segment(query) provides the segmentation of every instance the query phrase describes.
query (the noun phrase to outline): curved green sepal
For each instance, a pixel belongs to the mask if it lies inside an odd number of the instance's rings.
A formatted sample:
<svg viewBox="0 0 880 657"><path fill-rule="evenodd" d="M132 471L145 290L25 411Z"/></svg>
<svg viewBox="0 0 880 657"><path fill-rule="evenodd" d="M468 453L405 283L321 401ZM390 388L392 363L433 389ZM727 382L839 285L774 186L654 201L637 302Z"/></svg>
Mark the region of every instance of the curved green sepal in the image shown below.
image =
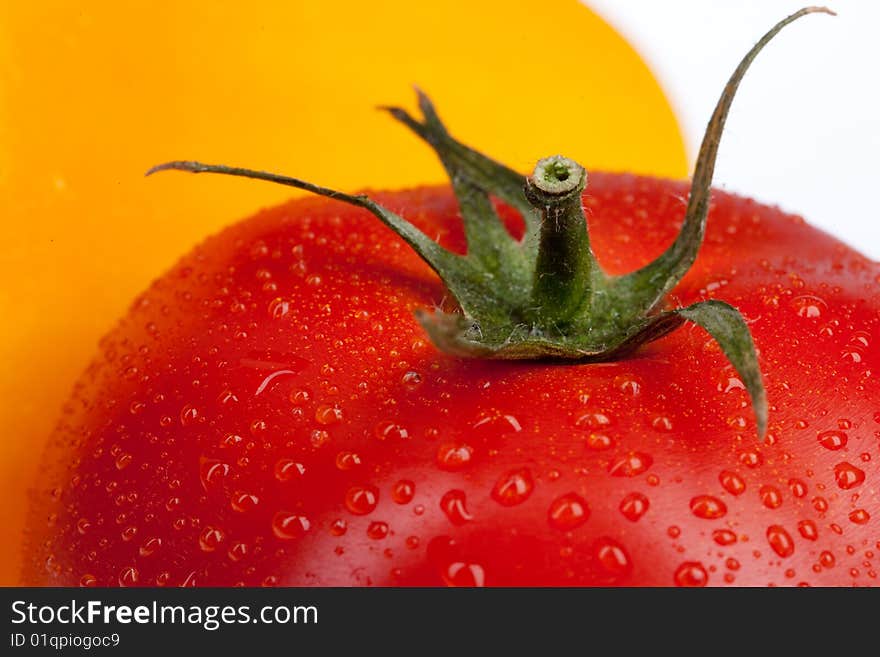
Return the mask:
<svg viewBox="0 0 880 657"><path fill-rule="evenodd" d="M754 343L747 324L738 310L727 303L717 300L708 300L671 312L703 328L713 337L738 373L750 396L757 423L758 433L761 438L766 434L768 409L767 399Z"/></svg>
<svg viewBox="0 0 880 657"><path fill-rule="evenodd" d="M322 196L366 209L402 237L440 276L446 282L445 272L458 256L442 247L405 219L383 207L364 195L353 195L313 184L300 179L273 173L231 166L206 164L198 161L178 160L164 163L150 168L145 175L149 176L161 171L176 170L194 173L215 173L261 180L301 189Z"/></svg>
<svg viewBox="0 0 880 657"><path fill-rule="evenodd" d="M408 127L433 147L447 172L459 204L469 256L480 261L483 267L495 273L501 273L503 268L513 267L525 274L529 265L520 245L506 229L491 202L488 193L496 193L495 189L486 187L491 183L486 176L470 173L448 144L456 143L449 135L426 96L419 91L420 102L425 119L424 123L419 123L404 110L396 107L384 108L395 118Z"/></svg>
<svg viewBox="0 0 880 657"><path fill-rule="evenodd" d="M522 247L527 250L537 248L536 236L540 226L540 215L525 197L524 188L525 176L503 165L454 139L443 125L432 102L426 94L417 89L419 106L425 121L420 123L404 109L397 107L382 107L431 146L447 170L454 186L459 179L465 179L484 192L495 196L514 208L522 215L526 228ZM465 217L466 229L469 218Z"/></svg>
<svg viewBox="0 0 880 657"><path fill-rule="evenodd" d="M785 26L806 15L813 13L835 14L825 7L806 7L783 19L762 37L741 61L725 86L706 129L696 163L683 225L678 236L668 250L647 266L617 279L609 292L625 300L632 313L637 316L650 312L683 277L693 264L703 240L710 201L711 186L719 144L727 117L737 89L750 65L761 51Z"/></svg>

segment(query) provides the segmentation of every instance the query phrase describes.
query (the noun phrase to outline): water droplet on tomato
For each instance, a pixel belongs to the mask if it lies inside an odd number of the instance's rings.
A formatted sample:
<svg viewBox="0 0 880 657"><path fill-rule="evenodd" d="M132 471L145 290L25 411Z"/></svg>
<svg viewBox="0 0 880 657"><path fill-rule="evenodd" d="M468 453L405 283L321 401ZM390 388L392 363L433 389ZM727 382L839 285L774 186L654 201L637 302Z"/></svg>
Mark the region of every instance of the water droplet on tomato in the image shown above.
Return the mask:
<svg viewBox="0 0 880 657"><path fill-rule="evenodd" d="M822 566L826 568L831 568L835 566L836 560L833 554L829 551L825 550L819 554L819 562Z"/></svg>
<svg viewBox="0 0 880 657"><path fill-rule="evenodd" d="M84 535L91 529L92 525L90 521L86 518L79 518L76 524L76 527L79 534Z"/></svg>
<svg viewBox="0 0 880 657"><path fill-rule="evenodd" d="M492 489L491 496L495 501L504 506L515 506L525 501L531 494L534 488L534 482L530 471L526 467L506 472L499 478Z"/></svg>
<svg viewBox="0 0 880 657"><path fill-rule="evenodd" d="M758 492L763 505L770 509L776 509L784 502L780 491L776 487L769 485L763 485Z"/></svg>
<svg viewBox="0 0 880 657"><path fill-rule="evenodd" d="M161 538L155 537L151 537L143 542L139 549L139 555L142 557L148 557L153 555L161 548L162 542Z"/></svg>
<svg viewBox="0 0 880 657"><path fill-rule="evenodd" d="M381 440L400 440L410 438L407 429L394 422L384 421L377 424L374 429L374 435Z"/></svg>
<svg viewBox="0 0 880 657"><path fill-rule="evenodd" d="M291 308L291 305L289 301L283 298L278 297L271 301L268 306L268 313L270 318L275 319L280 319L288 314Z"/></svg>
<svg viewBox="0 0 880 657"><path fill-rule="evenodd" d="M835 479L839 487L846 490L856 487L863 483L865 479L865 474L863 470L847 462L842 462L834 467L834 471Z"/></svg>
<svg viewBox="0 0 880 657"><path fill-rule="evenodd" d="M246 543L238 541L232 544L227 552L227 558L233 562L237 562L243 559L248 554L248 547Z"/></svg>
<svg viewBox="0 0 880 657"><path fill-rule="evenodd" d="M388 523L381 521L372 521L367 528L367 533L368 537L374 540L379 540L383 539L388 535L389 531Z"/></svg>
<svg viewBox="0 0 880 657"><path fill-rule="evenodd" d="M719 475L719 481L723 488L729 493L735 496L741 495L746 489L746 483L739 475L734 472L724 470Z"/></svg>
<svg viewBox="0 0 880 657"><path fill-rule="evenodd" d="M310 529L311 524L307 517L292 512L284 511L279 511L274 514L272 521L272 532L278 539L287 540L298 538Z"/></svg>
<svg viewBox="0 0 880 657"><path fill-rule="evenodd" d="M712 536L713 540L719 545L726 546L733 544L737 541L737 536L733 531L726 529L721 529L713 531Z"/></svg>
<svg viewBox="0 0 880 657"><path fill-rule="evenodd" d="M752 468L759 467L763 462L763 457L760 452L753 450L747 450L739 454L739 461L747 467Z"/></svg>
<svg viewBox="0 0 880 657"><path fill-rule="evenodd" d="M832 450L839 450L846 446L848 439L847 434L842 431L834 430L819 432L817 435L818 442L827 449Z"/></svg>
<svg viewBox="0 0 880 657"><path fill-rule="evenodd" d="M304 475L305 471L304 465L291 459L280 459L275 463L274 470L274 476L280 483L289 482L298 479Z"/></svg>
<svg viewBox="0 0 880 657"><path fill-rule="evenodd" d="M331 522L329 530L332 535L337 536L341 536L345 534L347 530L347 522L341 518L337 518Z"/></svg>
<svg viewBox="0 0 880 657"><path fill-rule="evenodd" d="M653 419L651 423L652 428L656 431L664 433L671 432L673 428L672 421L668 418L664 416L658 416Z"/></svg>
<svg viewBox="0 0 880 657"><path fill-rule="evenodd" d="M448 519L455 525L463 525L474 518L468 511L466 505L466 495L464 491L456 489L452 489L443 495L440 501L440 507Z"/></svg>
<svg viewBox="0 0 880 657"><path fill-rule="evenodd" d="M614 443L613 439L607 435L602 433L589 433L586 438L586 443L587 447L593 450L598 451L606 450L612 447Z"/></svg>
<svg viewBox="0 0 880 657"><path fill-rule="evenodd" d="M619 578L628 574L632 570L632 565L630 557L626 550L620 543L609 537L600 537L593 543L593 555L596 562L605 573L614 577Z"/></svg>
<svg viewBox="0 0 880 657"><path fill-rule="evenodd" d="M597 430L606 428L612 423L610 417L601 412L590 412L580 415L575 421L575 426L584 429Z"/></svg>
<svg viewBox="0 0 880 657"><path fill-rule="evenodd" d="M784 558L792 555L795 550L794 542L790 534L781 525L770 525L766 532L766 537L769 544L777 555Z"/></svg>
<svg viewBox="0 0 880 657"><path fill-rule="evenodd" d="M124 587L129 587L137 585L139 580L139 571L133 565L122 569L118 578L119 586Z"/></svg>
<svg viewBox="0 0 880 657"><path fill-rule="evenodd" d="M823 312L827 310L827 303L819 297L810 295L799 295L790 300L790 305L799 317L810 318L818 318L822 316Z"/></svg>
<svg viewBox="0 0 880 657"><path fill-rule="evenodd" d="M324 430L316 429L311 432L309 438L310 445L316 449L322 447L329 442L330 436L328 432Z"/></svg>
<svg viewBox="0 0 880 657"><path fill-rule="evenodd" d="M238 396L229 388L224 388L224 390L218 395L217 399L217 403L224 405L229 405L234 404L239 402Z"/></svg>
<svg viewBox="0 0 880 657"><path fill-rule="evenodd" d="M344 471L348 471L353 469L360 465L361 465L361 460L358 454L348 451L341 451L336 455L335 464L338 469Z"/></svg>
<svg viewBox="0 0 880 657"><path fill-rule="evenodd" d="M256 495L246 492L236 491L230 499L230 505L233 510L239 513L245 513L251 511L259 505L259 499Z"/></svg>
<svg viewBox="0 0 880 657"><path fill-rule="evenodd" d="M734 375L723 371L718 377L716 381L716 387L719 392L728 393L734 390L745 390L745 387L741 379Z"/></svg>
<svg viewBox="0 0 880 657"><path fill-rule="evenodd" d="M695 516L705 519L717 519L723 517L727 512L727 508L723 501L715 497L708 495L700 495L692 498L690 502L690 509Z"/></svg>
<svg viewBox="0 0 880 657"><path fill-rule="evenodd" d="M183 426L189 426L199 421L200 417L199 410L194 406L190 404L186 404L180 411L180 421Z"/></svg>
<svg viewBox="0 0 880 657"><path fill-rule="evenodd" d="M402 376L401 381L404 386L405 387L410 390L415 390L422 382L422 376L418 372L414 371L408 371Z"/></svg>
<svg viewBox="0 0 880 657"><path fill-rule="evenodd" d="M222 485L230 470L230 466L226 463L213 459L208 459L202 458L200 461L200 477L201 483L205 491L210 491L218 488Z"/></svg>
<svg viewBox="0 0 880 657"><path fill-rule="evenodd" d="M392 488L392 500L398 504L408 504L413 498L415 494L415 485L413 481L404 479L396 482Z"/></svg>
<svg viewBox="0 0 880 657"><path fill-rule="evenodd" d="M644 494L637 492L632 492L623 498L619 506L619 510L625 518L633 522L638 521L648 510L650 505L649 500Z"/></svg>
<svg viewBox="0 0 880 657"><path fill-rule="evenodd" d="M311 400L311 394L309 390L300 388L302 389L296 389L291 392L289 396L289 400L293 403L299 405L304 404Z"/></svg>
<svg viewBox="0 0 880 657"><path fill-rule="evenodd" d="M522 425L518 418L512 415L494 411L489 413L484 414L473 424L472 429L477 435L488 437L498 437L514 433L518 433L522 431Z"/></svg>
<svg viewBox="0 0 880 657"><path fill-rule="evenodd" d="M443 570L442 575L444 582L451 587L481 587L485 586L485 572L482 566L478 564L457 561L451 563Z"/></svg>
<svg viewBox="0 0 880 657"><path fill-rule="evenodd" d="M123 452L116 457L115 461L115 465L118 470L122 470L128 466L132 462L133 458L131 454Z"/></svg>
<svg viewBox="0 0 880 657"><path fill-rule="evenodd" d="M676 570L674 574L674 582L677 587L703 587L707 585L709 577L705 567L699 562L683 562Z"/></svg>
<svg viewBox="0 0 880 657"><path fill-rule="evenodd" d="M623 393L631 397L634 397L640 394L642 386L641 381L635 378L628 376L616 376L614 382L615 387Z"/></svg>
<svg viewBox="0 0 880 657"><path fill-rule="evenodd" d="M79 586L88 588L97 586L97 579L94 575L90 574L84 574L80 579Z"/></svg>
<svg viewBox="0 0 880 657"><path fill-rule="evenodd" d="M590 515L590 510L588 505L584 499L575 493L569 493L555 499L551 504L548 511L548 516L550 524L555 528L566 531L574 529L584 524L588 519Z"/></svg>
<svg viewBox="0 0 880 657"><path fill-rule="evenodd" d="M848 517L850 521L856 524L862 525L867 524L870 519L870 514L864 509L859 508L854 510L849 513Z"/></svg>
<svg viewBox="0 0 880 657"><path fill-rule="evenodd" d="M219 528L211 526L205 526L201 532L198 539L199 545L202 551L207 552L213 552L225 538L225 533Z"/></svg>
<svg viewBox="0 0 880 657"><path fill-rule="evenodd" d="M356 515L365 515L371 513L375 508L378 502L379 490L373 487L355 486L348 489L345 498L345 507L352 513Z"/></svg>
<svg viewBox="0 0 880 657"><path fill-rule="evenodd" d="M473 448L469 445L462 443L442 443L438 448L436 455L436 462L441 469L453 471L461 469L467 466L471 461L473 454Z"/></svg>
<svg viewBox="0 0 880 657"><path fill-rule="evenodd" d="M843 361L851 363L858 363L862 362L864 356L860 351L847 349L842 351L840 356Z"/></svg>
<svg viewBox="0 0 880 657"><path fill-rule="evenodd" d="M342 420L343 416L342 410L336 406L328 405L320 405L316 408L314 417L317 422L322 425L329 425L337 423Z"/></svg>
<svg viewBox="0 0 880 657"><path fill-rule="evenodd" d="M632 451L623 455L614 461L609 466L608 471L611 476L620 477L633 477L643 473L650 468L653 462L653 458L648 454L641 452Z"/></svg>
<svg viewBox="0 0 880 657"><path fill-rule="evenodd" d="M802 498L806 495L807 491L807 486L801 479L793 478L788 481L788 485L793 495L798 498Z"/></svg>

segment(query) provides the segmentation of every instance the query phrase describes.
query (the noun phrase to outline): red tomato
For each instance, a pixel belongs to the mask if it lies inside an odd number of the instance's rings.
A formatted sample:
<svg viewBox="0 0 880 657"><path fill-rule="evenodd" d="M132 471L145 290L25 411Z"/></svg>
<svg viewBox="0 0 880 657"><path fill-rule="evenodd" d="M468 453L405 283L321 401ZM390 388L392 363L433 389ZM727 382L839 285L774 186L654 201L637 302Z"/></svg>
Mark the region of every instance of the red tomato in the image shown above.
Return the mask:
<svg viewBox="0 0 880 657"><path fill-rule="evenodd" d="M434 348L411 314L441 303L447 292L429 267L402 240L365 211L327 200L303 199L263 212L210 238L152 286L101 344L101 352L78 384L51 441L32 510L24 578L32 585L664 585L873 584L878 563L880 396L880 266L795 217L740 197L715 192L700 257L667 301L670 307L723 298L742 312L758 347L769 404L768 432L760 441L744 382L706 332L690 324L614 362L588 364L467 359ZM583 198L593 249L607 272L621 275L647 264L674 240L685 213L686 184L624 175L595 173ZM375 199L454 251L466 249L457 200L451 189L442 187L376 195ZM510 207L497 205L511 233L523 234L523 219Z"/></svg>
<svg viewBox="0 0 880 657"><path fill-rule="evenodd" d="M80 382L54 435L30 533L26 579L29 584L528 585L871 584L880 564L878 474L880 335L880 267L795 217L741 198L716 192L701 257L674 294L682 304L716 296L734 303L747 318L759 349L771 407L767 442L757 441L746 391L717 346L701 328L683 328L620 362L581 365L465 360L438 353L412 318L412 311L440 302L445 292L425 263L367 213L330 201L303 199L259 214L209 239L152 286L102 344L102 351ZM682 217L685 184L597 172L584 199L596 251L607 268L621 273L643 264L670 242ZM454 197L447 188L428 188L377 197L450 246L463 247Z"/></svg>

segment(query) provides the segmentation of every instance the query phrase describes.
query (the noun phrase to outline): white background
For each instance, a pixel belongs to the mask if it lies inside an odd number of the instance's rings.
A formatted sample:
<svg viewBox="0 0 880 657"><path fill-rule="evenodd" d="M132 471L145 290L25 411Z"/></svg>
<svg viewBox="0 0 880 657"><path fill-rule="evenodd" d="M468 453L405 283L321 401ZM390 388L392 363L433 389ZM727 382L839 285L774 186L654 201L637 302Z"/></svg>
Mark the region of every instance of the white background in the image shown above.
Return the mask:
<svg viewBox="0 0 880 657"><path fill-rule="evenodd" d="M830 0L829 7L839 13L837 17L815 14L804 17L784 29L753 63L734 102L719 153L714 185L797 213L873 258L880 259L880 197L875 190L880 186L880 2L873 0ZM784 0L584 0L623 35L650 66L671 101L686 137L692 167L702 134L724 84L744 54L775 22L809 3Z"/></svg>

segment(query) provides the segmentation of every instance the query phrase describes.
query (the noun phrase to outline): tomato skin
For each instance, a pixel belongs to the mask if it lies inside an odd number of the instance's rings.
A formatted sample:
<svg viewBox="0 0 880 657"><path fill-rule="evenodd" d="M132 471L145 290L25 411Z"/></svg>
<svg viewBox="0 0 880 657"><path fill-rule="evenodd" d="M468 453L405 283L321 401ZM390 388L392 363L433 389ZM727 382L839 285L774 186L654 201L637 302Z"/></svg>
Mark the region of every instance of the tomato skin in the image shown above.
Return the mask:
<svg viewBox="0 0 880 657"><path fill-rule="evenodd" d="M437 353L413 318L413 310L440 304L445 292L434 274L396 236L365 212L320 199L298 200L260 213L207 240L151 286L101 344L101 352L80 380L51 439L32 508L23 580L31 585L769 585L869 585L876 582L880 536L878 351L880 266L800 220L749 200L716 192L701 256L670 299L677 306L716 296L737 306L751 325L771 403L768 441L759 443L747 394L717 345L700 329L687 326L620 362L588 365L464 360ZM608 271L621 274L648 262L672 241L683 217L686 184L595 172L585 197L594 251ZM446 187L373 195L452 249L464 248L454 197ZM518 218L504 210L514 232Z"/></svg>

